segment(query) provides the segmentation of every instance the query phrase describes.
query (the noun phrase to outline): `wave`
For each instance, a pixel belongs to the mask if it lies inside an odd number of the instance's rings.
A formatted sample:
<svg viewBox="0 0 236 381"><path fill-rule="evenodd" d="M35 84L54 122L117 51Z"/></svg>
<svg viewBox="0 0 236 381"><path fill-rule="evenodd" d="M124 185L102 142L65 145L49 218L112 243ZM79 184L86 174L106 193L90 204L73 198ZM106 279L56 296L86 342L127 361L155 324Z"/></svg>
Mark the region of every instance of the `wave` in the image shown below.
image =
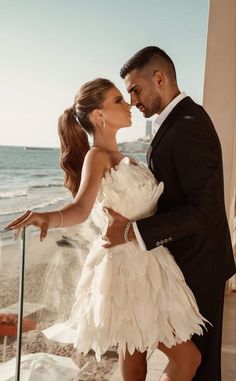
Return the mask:
<svg viewBox="0 0 236 381"><path fill-rule="evenodd" d="M28 187L27 190L21 190L23 191L15 190L17 191L0 192L0 200L7 199L17 198L22 197L28 197L30 194L26 191L32 189L38 189L55 187L59 188L63 187L63 184L59 183L60 184L53 184L37 185L33 185Z"/></svg>
<svg viewBox="0 0 236 381"><path fill-rule="evenodd" d="M40 204L35 206L32 208L33 210L37 209L41 209L49 206L54 205L61 201L64 201L70 197L66 196L64 197L59 197L55 199L50 201L46 201Z"/></svg>
<svg viewBox="0 0 236 381"><path fill-rule="evenodd" d="M58 197L50 201L46 201L41 203L41 204L31 206L29 209L33 211L39 210L56 204L62 201L70 200L70 197L66 196L64 197ZM9 210L4 212L0 212L0 216L14 215L26 212L27 208L26 206L24 209L13 210Z"/></svg>
<svg viewBox="0 0 236 381"><path fill-rule="evenodd" d="M14 191L12 192L0 192L0 199L8 199L20 197L27 197L28 195L29 194L25 191Z"/></svg>
<svg viewBox="0 0 236 381"><path fill-rule="evenodd" d="M63 187L64 185L60 183L61 184L51 184L37 185L33 185L28 188L30 189L38 189L43 188L58 187Z"/></svg>
<svg viewBox="0 0 236 381"><path fill-rule="evenodd" d="M6 211L4 212L0 212L0 216L4 216L18 214L26 212L26 209L19 209L17 210Z"/></svg>
<svg viewBox="0 0 236 381"><path fill-rule="evenodd" d="M48 177L48 173L34 173L36 174L31 174L31 177L35 177L39 178L44 177Z"/></svg>

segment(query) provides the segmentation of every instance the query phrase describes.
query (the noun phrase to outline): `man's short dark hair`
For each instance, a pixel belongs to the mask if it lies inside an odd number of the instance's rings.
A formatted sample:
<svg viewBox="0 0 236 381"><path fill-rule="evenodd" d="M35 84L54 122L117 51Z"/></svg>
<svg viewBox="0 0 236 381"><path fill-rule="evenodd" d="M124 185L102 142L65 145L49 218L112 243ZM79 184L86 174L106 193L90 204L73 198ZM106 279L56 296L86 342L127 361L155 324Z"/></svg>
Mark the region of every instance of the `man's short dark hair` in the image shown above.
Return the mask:
<svg viewBox="0 0 236 381"><path fill-rule="evenodd" d="M156 63L157 64L159 63L162 67L165 66L172 78L176 81L176 73L174 64L170 57L161 49L155 46L149 46L144 48L139 51L128 60L123 66L120 71L120 76L124 79L132 70L137 69L142 69L150 64Z"/></svg>

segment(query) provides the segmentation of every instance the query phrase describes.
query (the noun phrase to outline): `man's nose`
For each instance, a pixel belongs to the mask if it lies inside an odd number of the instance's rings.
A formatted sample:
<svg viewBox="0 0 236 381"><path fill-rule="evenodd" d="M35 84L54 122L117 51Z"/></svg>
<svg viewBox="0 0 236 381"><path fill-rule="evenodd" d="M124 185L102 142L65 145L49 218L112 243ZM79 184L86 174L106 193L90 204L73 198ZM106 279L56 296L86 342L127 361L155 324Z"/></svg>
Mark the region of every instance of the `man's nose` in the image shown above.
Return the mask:
<svg viewBox="0 0 236 381"><path fill-rule="evenodd" d="M135 106L138 102L137 96L133 93L131 93L130 96L130 102L132 106Z"/></svg>

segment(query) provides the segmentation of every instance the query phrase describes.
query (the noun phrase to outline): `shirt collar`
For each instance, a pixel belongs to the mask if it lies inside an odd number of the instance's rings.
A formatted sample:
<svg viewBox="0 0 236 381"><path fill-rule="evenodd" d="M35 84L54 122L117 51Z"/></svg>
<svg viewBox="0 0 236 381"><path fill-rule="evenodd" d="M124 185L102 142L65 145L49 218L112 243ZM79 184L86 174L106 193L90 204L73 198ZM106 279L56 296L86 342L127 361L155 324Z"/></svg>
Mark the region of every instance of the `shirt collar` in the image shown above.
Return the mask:
<svg viewBox="0 0 236 381"><path fill-rule="evenodd" d="M174 108L180 101L187 97L187 94L184 92L182 92L174 98L164 109L157 117L154 121L153 119L152 125L155 133L157 130L161 125Z"/></svg>

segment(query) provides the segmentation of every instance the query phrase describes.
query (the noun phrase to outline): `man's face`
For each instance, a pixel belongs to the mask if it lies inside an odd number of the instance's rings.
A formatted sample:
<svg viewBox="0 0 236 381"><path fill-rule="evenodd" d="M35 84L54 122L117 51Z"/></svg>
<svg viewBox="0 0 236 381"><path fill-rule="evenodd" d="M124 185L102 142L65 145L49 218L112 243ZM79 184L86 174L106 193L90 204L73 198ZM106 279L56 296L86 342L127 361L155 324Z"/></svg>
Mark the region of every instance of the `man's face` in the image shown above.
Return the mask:
<svg viewBox="0 0 236 381"><path fill-rule="evenodd" d="M125 82L127 90L131 97L131 105L136 107L143 113L144 117L148 118L157 113L160 113L161 109L161 96L155 84L154 77L154 73L147 72L138 70L139 69L133 69L125 78Z"/></svg>

